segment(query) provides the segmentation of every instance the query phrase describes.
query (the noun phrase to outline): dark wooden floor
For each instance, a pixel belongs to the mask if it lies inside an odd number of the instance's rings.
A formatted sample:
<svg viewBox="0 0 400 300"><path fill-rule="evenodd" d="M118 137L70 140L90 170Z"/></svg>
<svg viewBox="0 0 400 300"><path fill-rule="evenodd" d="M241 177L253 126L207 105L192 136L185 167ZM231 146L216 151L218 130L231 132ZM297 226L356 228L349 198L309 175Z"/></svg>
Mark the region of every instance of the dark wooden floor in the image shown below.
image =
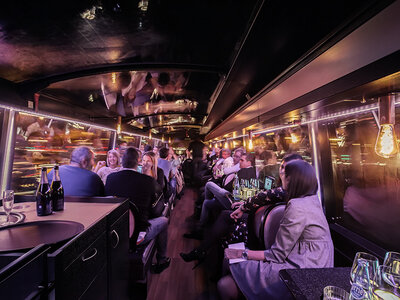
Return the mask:
<svg viewBox="0 0 400 300"><path fill-rule="evenodd" d="M179 255L180 252L188 252L198 245L199 241L183 238L182 235L190 229L190 222L186 222L186 218L193 214L194 208L194 199L195 195L192 189L186 187L183 197L177 203L175 208L172 213L170 223L168 229L168 250L167 254L171 259L171 266L159 275L153 274L151 276L150 283L148 289L148 295L147 299L152 300L181 300L179 299L189 300L193 299L198 300L206 300L217 299L216 292L215 283L210 282L207 278L207 273L202 265L194 270L191 269L195 264L194 262L188 263L184 262Z"/></svg>

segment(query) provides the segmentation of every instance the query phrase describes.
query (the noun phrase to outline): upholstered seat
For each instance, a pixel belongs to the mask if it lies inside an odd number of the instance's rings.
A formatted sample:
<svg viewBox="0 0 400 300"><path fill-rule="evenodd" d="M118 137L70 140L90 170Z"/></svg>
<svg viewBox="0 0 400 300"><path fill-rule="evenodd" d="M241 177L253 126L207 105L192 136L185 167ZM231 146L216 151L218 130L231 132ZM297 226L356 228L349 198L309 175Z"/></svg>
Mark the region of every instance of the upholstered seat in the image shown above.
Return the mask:
<svg viewBox="0 0 400 300"><path fill-rule="evenodd" d="M254 218L254 228L256 237L258 238L261 245L264 245L265 249L269 249L275 241L276 234L279 228L281 219L282 219L285 208L285 203L279 203L275 204L272 204L265 206L259 208L256 212Z"/></svg>

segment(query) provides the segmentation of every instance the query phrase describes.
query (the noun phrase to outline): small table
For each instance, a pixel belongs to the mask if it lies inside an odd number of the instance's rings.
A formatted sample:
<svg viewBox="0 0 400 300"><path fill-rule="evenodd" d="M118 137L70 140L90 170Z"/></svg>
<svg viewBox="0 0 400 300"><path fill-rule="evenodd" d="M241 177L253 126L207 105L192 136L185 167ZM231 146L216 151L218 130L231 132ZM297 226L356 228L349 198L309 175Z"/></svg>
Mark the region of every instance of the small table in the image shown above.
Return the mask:
<svg viewBox="0 0 400 300"><path fill-rule="evenodd" d="M338 268L325 268L303 269L286 269L279 272L280 277L292 294L295 299L306 299L319 300L323 298L323 288L330 285L342 288L347 291L349 291L351 287L350 282L350 272L351 268L347 267L340 267Z"/></svg>

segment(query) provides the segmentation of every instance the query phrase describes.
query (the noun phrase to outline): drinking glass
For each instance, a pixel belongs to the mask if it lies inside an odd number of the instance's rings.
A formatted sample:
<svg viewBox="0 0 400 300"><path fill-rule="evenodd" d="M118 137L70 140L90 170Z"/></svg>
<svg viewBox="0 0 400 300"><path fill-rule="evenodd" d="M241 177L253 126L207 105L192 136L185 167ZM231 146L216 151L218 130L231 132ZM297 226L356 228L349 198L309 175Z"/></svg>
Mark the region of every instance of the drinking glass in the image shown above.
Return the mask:
<svg viewBox="0 0 400 300"><path fill-rule="evenodd" d="M358 265L358 260L361 259L367 262L368 264L369 278L370 276L371 281L373 281L376 276L379 272L379 261L377 257L368 253L362 252L357 252L355 257L353 263L351 270L351 283L354 282L355 273Z"/></svg>
<svg viewBox="0 0 400 300"><path fill-rule="evenodd" d="M1 226L10 225L11 223L9 220L9 216L13 207L14 201L14 191L12 190L6 190L4 191L3 192L3 196L2 200L3 204L3 208L6 214L6 222L0 225L3 225Z"/></svg>
<svg viewBox="0 0 400 300"><path fill-rule="evenodd" d="M379 271L376 276L374 280L372 299L375 300L400 300L400 290L398 287L400 276L392 275L390 267L383 265L379 267ZM397 289L396 286L396 277L397 279Z"/></svg>
<svg viewBox="0 0 400 300"><path fill-rule="evenodd" d="M326 286L323 291L323 300L348 300L349 298L349 293L344 290L341 288L334 286Z"/></svg>

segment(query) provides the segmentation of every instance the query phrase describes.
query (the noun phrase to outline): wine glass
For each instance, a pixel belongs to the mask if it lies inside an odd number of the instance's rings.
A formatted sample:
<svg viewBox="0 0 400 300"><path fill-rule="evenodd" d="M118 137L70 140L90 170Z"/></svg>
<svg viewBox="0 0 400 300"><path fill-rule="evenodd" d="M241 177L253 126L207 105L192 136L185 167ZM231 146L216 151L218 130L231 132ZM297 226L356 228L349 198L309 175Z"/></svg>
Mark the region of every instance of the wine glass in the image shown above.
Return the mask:
<svg viewBox="0 0 400 300"><path fill-rule="evenodd" d="M379 274L376 275L374 281L372 299L375 300L384 300L388 299L395 300L400 300L400 289L398 288L399 284L400 276L392 275L390 267L382 265L379 268ZM397 289L396 286L396 280L397 282Z"/></svg>
<svg viewBox="0 0 400 300"><path fill-rule="evenodd" d="M3 208L6 214L6 222L0 225L4 226L12 224L9 220L9 216L13 207L14 201L14 191L12 190L7 190L3 191L3 196L2 200L3 204Z"/></svg>
<svg viewBox="0 0 400 300"><path fill-rule="evenodd" d="M355 274L358 264L359 259L361 259L367 263L368 265L369 276L371 280L372 281L373 281L375 277L379 272L379 261L377 257L368 253L362 252L357 252L355 257L353 263L351 270L351 283L355 282L354 281Z"/></svg>
<svg viewBox="0 0 400 300"><path fill-rule="evenodd" d="M394 252L387 252L385 256L384 262L382 268L382 277L387 283L396 288L400 288L400 253Z"/></svg>

